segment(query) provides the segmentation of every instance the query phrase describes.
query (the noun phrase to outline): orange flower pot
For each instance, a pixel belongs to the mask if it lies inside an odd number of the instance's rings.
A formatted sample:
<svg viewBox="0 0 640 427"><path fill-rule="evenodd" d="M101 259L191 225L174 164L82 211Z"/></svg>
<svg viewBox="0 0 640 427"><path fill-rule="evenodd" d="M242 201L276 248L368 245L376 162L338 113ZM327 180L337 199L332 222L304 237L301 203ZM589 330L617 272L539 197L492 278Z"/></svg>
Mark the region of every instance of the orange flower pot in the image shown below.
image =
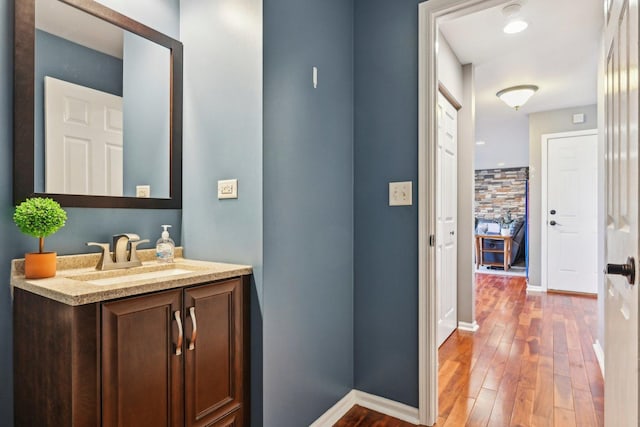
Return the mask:
<svg viewBox="0 0 640 427"><path fill-rule="evenodd" d="M56 252L45 252L41 253L25 253L25 279L38 279L54 277L56 274L56 260L57 256Z"/></svg>

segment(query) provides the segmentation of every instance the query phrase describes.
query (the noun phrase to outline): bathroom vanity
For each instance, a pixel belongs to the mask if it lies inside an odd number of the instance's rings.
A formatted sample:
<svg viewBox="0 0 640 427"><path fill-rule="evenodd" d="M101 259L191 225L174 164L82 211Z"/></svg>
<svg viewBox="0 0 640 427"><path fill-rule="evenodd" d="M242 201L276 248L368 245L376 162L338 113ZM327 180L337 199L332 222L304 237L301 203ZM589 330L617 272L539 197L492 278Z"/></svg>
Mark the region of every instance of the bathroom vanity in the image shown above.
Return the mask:
<svg viewBox="0 0 640 427"><path fill-rule="evenodd" d="M144 266L123 270L95 271L98 254L58 257L58 275L51 279L29 280L24 279L22 259L12 261L12 278L14 329L14 360L15 426L248 426L248 376L249 368L248 339L248 289L251 267L247 266L187 260L177 247L175 264L159 264L153 261L154 250L139 251Z"/></svg>

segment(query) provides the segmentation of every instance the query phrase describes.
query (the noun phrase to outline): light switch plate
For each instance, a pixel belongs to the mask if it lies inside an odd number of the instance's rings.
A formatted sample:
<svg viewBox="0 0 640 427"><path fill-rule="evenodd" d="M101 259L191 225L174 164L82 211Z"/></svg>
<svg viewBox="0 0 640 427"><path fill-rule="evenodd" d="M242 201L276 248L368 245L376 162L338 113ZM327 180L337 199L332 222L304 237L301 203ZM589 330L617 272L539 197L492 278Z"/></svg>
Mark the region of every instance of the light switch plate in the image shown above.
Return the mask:
<svg viewBox="0 0 640 427"><path fill-rule="evenodd" d="M238 199L237 186L237 179L231 179L227 180L218 180L218 199Z"/></svg>
<svg viewBox="0 0 640 427"><path fill-rule="evenodd" d="M412 181L408 181L404 182L389 182L389 206L408 206L412 205Z"/></svg>
<svg viewBox="0 0 640 427"><path fill-rule="evenodd" d="M136 185L136 197L141 198L150 198L151 188L150 190L150 185Z"/></svg>
<svg viewBox="0 0 640 427"><path fill-rule="evenodd" d="M585 122L585 114L583 113L579 113L577 114L573 114L573 124L581 124Z"/></svg>

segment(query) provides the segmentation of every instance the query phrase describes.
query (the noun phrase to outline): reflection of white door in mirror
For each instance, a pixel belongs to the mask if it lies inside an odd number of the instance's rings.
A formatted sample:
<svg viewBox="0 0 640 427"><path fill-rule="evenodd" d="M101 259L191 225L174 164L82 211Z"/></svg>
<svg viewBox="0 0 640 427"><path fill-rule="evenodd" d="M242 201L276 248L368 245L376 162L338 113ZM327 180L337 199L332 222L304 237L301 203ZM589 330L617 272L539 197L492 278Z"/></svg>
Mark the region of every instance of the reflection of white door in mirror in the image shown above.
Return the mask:
<svg viewBox="0 0 640 427"><path fill-rule="evenodd" d="M123 124L122 97L117 96L49 77L45 77L45 185L47 193L80 194L123 196Z"/></svg>

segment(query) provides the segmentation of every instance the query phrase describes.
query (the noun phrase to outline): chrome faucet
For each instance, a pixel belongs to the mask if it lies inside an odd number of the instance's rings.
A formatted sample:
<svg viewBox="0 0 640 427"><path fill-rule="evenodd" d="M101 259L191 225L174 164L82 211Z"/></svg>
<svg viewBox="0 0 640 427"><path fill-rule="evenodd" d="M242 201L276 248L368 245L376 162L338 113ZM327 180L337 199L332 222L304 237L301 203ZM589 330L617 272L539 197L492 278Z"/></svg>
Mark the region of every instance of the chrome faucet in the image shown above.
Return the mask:
<svg viewBox="0 0 640 427"><path fill-rule="evenodd" d="M141 240L137 234L129 233L122 233L113 236L113 255L109 249L109 243L86 242L87 246L97 246L102 248L102 253L99 261L96 267L97 270L109 270L134 267L142 265L137 253L137 245L144 243L149 243L148 239ZM130 247L128 253L127 252L128 247Z"/></svg>

